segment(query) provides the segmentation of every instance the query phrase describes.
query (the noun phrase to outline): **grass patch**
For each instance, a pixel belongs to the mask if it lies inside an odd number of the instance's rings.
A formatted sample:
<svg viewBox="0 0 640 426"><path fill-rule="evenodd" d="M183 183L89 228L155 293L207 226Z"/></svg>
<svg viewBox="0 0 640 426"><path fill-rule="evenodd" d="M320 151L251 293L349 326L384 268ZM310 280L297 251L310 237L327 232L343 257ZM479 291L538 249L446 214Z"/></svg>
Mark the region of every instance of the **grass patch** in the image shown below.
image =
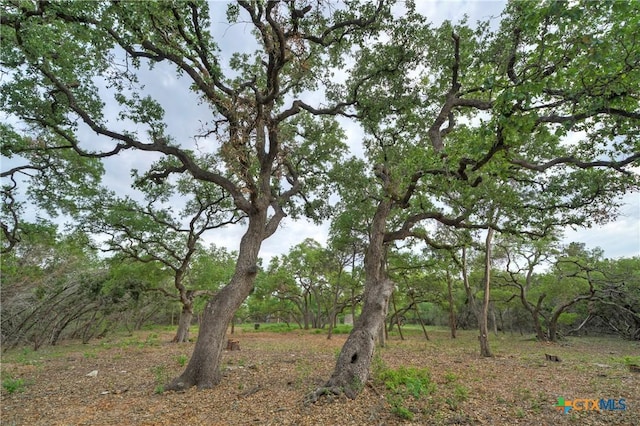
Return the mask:
<svg viewBox="0 0 640 426"><path fill-rule="evenodd" d="M353 327L352 325L344 324L340 324L333 328L332 333L335 334L348 334L352 331Z"/></svg>
<svg viewBox="0 0 640 426"><path fill-rule="evenodd" d="M387 368L381 360L374 358L374 370L375 380L384 385L387 391L386 398L392 408L392 412L399 417L406 420L412 420L414 416L411 406L413 402L418 400L422 397L434 392L436 388L435 383L432 382L429 370L425 368L408 367L402 366L396 369Z"/></svg>
<svg viewBox="0 0 640 426"><path fill-rule="evenodd" d="M285 323L253 323L251 324L244 324L236 325L236 328L240 328L244 332L288 332L297 329L297 327L293 327Z"/></svg>

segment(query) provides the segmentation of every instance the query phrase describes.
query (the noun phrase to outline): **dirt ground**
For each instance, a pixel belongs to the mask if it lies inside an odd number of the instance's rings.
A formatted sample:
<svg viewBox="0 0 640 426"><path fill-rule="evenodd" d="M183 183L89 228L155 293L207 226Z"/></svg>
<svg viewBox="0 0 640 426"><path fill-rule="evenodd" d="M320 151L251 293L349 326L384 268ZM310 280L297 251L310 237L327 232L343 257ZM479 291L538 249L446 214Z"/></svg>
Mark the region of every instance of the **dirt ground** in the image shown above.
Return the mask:
<svg viewBox="0 0 640 426"><path fill-rule="evenodd" d="M431 332L430 342L416 334L403 341L394 336L378 354L386 369L403 365L429 368L436 390L418 399L409 396L402 402L412 420L400 417L390 403L389 392L381 382L371 380L356 401L342 398L305 405L304 396L328 380L345 335L336 335L328 341L325 334L299 331L283 333L237 331L232 338L239 340L241 350L224 352L225 379L216 389L199 391L195 389L182 393L161 392L161 384L180 374L194 344L171 344L171 331L142 332L132 336L108 338L85 345L69 343L35 352L22 348L2 354L2 380L19 380L22 386L11 394L3 385L1 404L1 425L378 425L414 424L427 425L640 425L640 374L629 371L623 363L624 356L640 355L640 343L601 338L573 339L557 345L547 345L515 335L492 336L492 347L496 356L490 359L479 358L475 332L465 332L453 341L444 330ZM559 397L569 400L582 399L625 399L627 410L575 411L565 414L555 408ZM548 362L545 353L559 356L562 362Z"/></svg>

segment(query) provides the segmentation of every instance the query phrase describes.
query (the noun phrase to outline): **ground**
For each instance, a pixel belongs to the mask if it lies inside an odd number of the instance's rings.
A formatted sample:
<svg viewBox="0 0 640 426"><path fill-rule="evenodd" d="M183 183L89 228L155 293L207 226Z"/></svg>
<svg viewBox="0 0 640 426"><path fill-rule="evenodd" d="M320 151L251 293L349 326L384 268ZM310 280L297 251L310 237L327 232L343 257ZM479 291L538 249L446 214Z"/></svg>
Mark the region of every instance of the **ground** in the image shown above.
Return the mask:
<svg viewBox="0 0 640 426"><path fill-rule="evenodd" d="M468 330L452 341L445 330L431 330L429 342L416 332L403 341L393 335L386 347L379 350L375 363L376 371L391 370L403 365L429 369L434 386L429 394L414 398L409 392L391 391L379 380L370 380L355 401L341 397L312 404L305 403L305 397L328 379L346 335L335 335L328 341L325 333L297 330L281 333L237 328L232 338L239 341L240 351L226 351L223 357L224 381L213 390L192 390L182 393L162 392L162 384L181 372L193 348L193 343L171 344L172 331L168 329L139 332L129 336L116 335L84 345L71 341L35 352L26 348L12 350L3 354L1 368L2 376L1 425L393 425L397 424L462 425L598 425L603 424L640 425L640 374L629 371L623 358L640 354L640 343L608 338L574 338L554 345L542 344L524 336L507 334L492 336L491 343L496 356L489 359L480 359L476 333ZM555 408L560 396L568 401L579 399L616 399L624 399L626 410L576 411L565 414ZM559 356L562 362L550 362L545 359L545 353Z"/></svg>

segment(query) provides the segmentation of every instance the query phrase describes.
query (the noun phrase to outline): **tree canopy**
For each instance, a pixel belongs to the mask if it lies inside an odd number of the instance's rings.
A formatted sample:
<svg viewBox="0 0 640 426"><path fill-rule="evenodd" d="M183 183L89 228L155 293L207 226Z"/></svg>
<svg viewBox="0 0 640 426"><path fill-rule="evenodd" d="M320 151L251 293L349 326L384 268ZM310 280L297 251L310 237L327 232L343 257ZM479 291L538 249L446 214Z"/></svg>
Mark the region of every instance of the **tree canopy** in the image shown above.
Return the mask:
<svg viewBox="0 0 640 426"><path fill-rule="evenodd" d="M351 258L351 278L355 277L355 259L363 258L364 289L360 317L340 355L332 378L315 395L342 391L353 397L368 377L375 335L381 330L400 275L389 273L393 260L423 244L434 250L448 250L453 263L460 267L468 297L473 294L467 274L466 250L484 240L483 321L489 310L494 237L545 239L567 226L583 227L610 221L618 214L622 195L639 190L640 48L636 30L640 25L639 2L508 2L498 22L431 24L412 1L350 1L342 3L299 1L240 1L225 6L224 21L221 6L204 1L168 2L15 2L2 3L0 42L4 123L0 126L3 161L3 252L15 251L30 229L21 219L26 205L18 189L27 184L29 200L51 214L64 213L84 229L102 236L106 246L140 262L158 262L174 272L174 284L186 306L189 298L182 279L196 257L199 239L223 226L242 226L234 271L204 306L196 347L185 372L166 388L210 387L222 380L218 364L228 323L253 290L259 273L262 242L278 233L284 218L331 219L331 250L326 251L309 240L270 266L279 282L260 281L265 295L278 295L301 307L302 321L334 322L339 310L356 301L345 275ZM194 117L180 126L170 122L173 99L163 91L162 77L173 79ZM226 45L213 34L221 26L245 25L252 40L248 46ZM127 188L104 188L102 177L117 160L119 173L131 176ZM358 129L363 155L349 159L346 126ZM584 277L575 275L576 294L583 295ZM511 284L525 291L517 272L510 276ZM590 300L595 297L597 283L589 275ZM410 288L411 306L419 304L419 293ZM449 306L454 302L448 275ZM557 320L565 308L550 314ZM537 312L528 301L523 307Z"/></svg>

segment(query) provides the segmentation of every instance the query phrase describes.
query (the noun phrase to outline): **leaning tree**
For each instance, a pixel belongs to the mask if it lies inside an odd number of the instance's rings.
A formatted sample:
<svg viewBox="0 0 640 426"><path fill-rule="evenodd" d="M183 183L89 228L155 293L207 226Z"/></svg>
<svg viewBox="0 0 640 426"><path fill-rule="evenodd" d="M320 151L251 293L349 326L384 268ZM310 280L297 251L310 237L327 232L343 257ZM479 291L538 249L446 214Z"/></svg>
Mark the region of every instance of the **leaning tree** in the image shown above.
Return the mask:
<svg viewBox="0 0 640 426"><path fill-rule="evenodd" d="M638 131L640 119L640 42L636 33L640 12L638 2L509 2L495 31L485 22L472 31L465 23L454 27L448 22L436 29L424 24L425 18L409 11L385 29L387 36L362 48L358 58L358 71L369 76L357 106L361 122L368 134L366 152L373 169L370 182L379 188L370 203L373 208L365 266L366 275L363 311L340 354L334 372L326 384L309 396L313 399L327 393L342 393L354 398L368 378L376 334L382 325L393 285L384 267L385 253L391 242L411 237L431 242L428 223L437 222L453 227L542 236L561 225L583 226L615 217L621 194L638 188L638 175L631 170L639 164Z"/></svg>
<svg viewBox="0 0 640 426"><path fill-rule="evenodd" d="M333 117L354 103L359 89L345 90L336 84L334 73L352 65L346 58L354 41L376 31L378 22L389 13L386 3L350 2L344 8L312 1L240 1L227 7L225 24L215 24L226 12L219 5L196 0L183 2L4 2L1 19L2 66L8 76L2 85L4 113L11 118L12 154L35 152L106 160L117 156L119 168L133 161L142 170L140 178L159 182L184 174L220 187L232 198L235 207L245 218L244 233L240 241L234 276L205 306L196 346L187 368L166 389L213 386L221 380L219 365L225 332L234 313L251 291L258 268L258 257L262 241L274 234L284 217L307 213L317 218L327 197L324 175L343 150L343 134ZM181 93L186 95L189 115L173 106ZM179 123L172 123L172 117L164 112L169 108L184 115ZM224 37L225 30L246 29L232 37Z"/></svg>

